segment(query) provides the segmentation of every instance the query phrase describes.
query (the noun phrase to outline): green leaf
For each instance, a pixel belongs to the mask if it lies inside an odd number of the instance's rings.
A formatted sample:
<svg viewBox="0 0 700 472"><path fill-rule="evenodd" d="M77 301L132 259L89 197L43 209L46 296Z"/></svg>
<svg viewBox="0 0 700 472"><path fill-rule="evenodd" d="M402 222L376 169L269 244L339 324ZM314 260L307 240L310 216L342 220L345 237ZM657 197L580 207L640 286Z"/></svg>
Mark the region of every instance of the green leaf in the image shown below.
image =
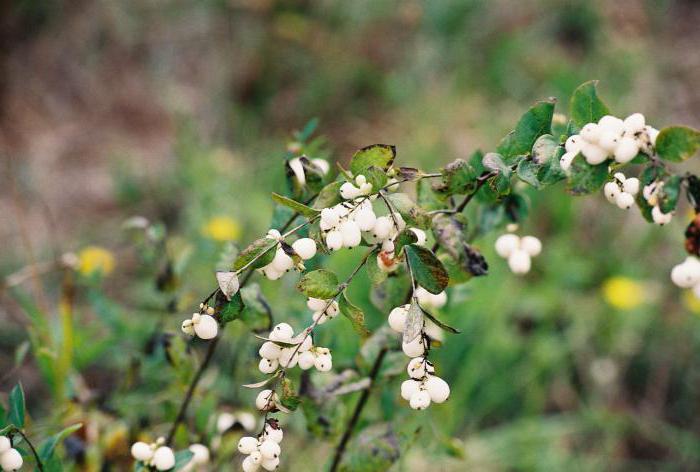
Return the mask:
<svg viewBox="0 0 700 472"><path fill-rule="evenodd" d="M222 293L217 293L216 304L216 310L219 315L219 320L221 324L226 324L234 320L239 318L240 315L245 307L241 294L240 290L233 296L229 302Z"/></svg>
<svg viewBox="0 0 700 472"><path fill-rule="evenodd" d="M441 171L442 175L442 180L438 182L433 183L432 189L444 198L457 194L471 194L476 188L479 175L471 164L461 159L458 159L446 165Z"/></svg>
<svg viewBox="0 0 700 472"><path fill-rule="evenodd" d="M25 423L25 397L21 382L19 383L11 390L8 401L9 410L7 414L7 422L19 428L23 428Z"/></svg>
<svg viewBox="0 0 700 472"><path fill-rule="evenodd" d="M396 149L394 145L379 144L375 144L363 148L357 151L353 156L350 162L350 169L354 176L364 173L369 167L374 166L386 170L390 167L394 160L396 153Z"/></svg>
<svg viewBox="0 0 700 472"><path fill-rule="evenodd" d="M321 209L331 207L343 201L340 195L340 188L344 182L336 181L326 185L319 193L313 204L314 209Z"/></svg>
<svg viewBox="0 0 700 472"><path fill-rule="evenodd" d="M526 155L530 153L535 142L541 135L551 133L551 125L555 104L555 99L551 99L538 102L523 115L517 124L514 130L505 137L498 146L497 151L505 158L506 162L510 162L513 158L519 155Z"/></svg>
<svg viewBox="0 0 700 472"><path fill-rule="evenodd" d="M405 245L411 244L417 242L418 239L416 233L407 228L406 228L397 235L394 241L394 252L396 256L400 256L402 250Z"/></svg>
<svg viewBox="0 0 700 472"><path fill-rule="evenodd" d="M607 162L597 165L589 165L581 156L577 156L574 160L570 168L571 176L570 174L567 190L573 195L586 195L598 191L604 185L608 178L608 166Z"/></svg>
<svg viewBox="0 0 700 472"><path fill-rule="evenodd" d="M234 263L233 270L238 271L252 262L253 263L248 268L255 269L268 265L274 258L276 252L273 248L277 245L277 241L269 238L260 238L253 242L241 252Z"/></svg>
<svg viewBox="0 0 700 472"><path fill-rule="evenodd" d="M385 171L375 166L371 166L363 172L368 182L372 184L373 191L377 191L385 186L388 182L388 178Z"/></svg>
<svg viewBox="0 0 700 472"><path fill-rule="evenodd" d="M303 143L309 139L313 133L317 129L319 122L319 118L315 117L310 119L307 123L302 130L293 133L296 140Z"/></svg>
<svg viewBox="0 0 700 472"><path fill-rule="evenodd" d="M449 278L446 269L435 255L429 250L421 246L411 244L404 247L404 251L411 268L415 281L429 292L435 294L439 294L448 286Z"/></svg>
<svg viewBox="0 0 700 472"><path fill-rule="evenodd" d="M286 376L282 381L282 393L280 397L280 401L282 405L286 408L291 411L295 411L298 407L301 402L301 400L294 390L291 380Z"/></svg>
<svg viewBox="0 0 700 472"><path fill-rule="evenodd" d="M418 206L427 211L441 209L445 207L444 203L433 190L427 179L421 179L416 184L416 198Z"/></svg>
<svg viewBox="0 0 700 472"><path fill-rule="evenodd" d="M488 153L483 157L482 162L485 169L493 172L497 172L505 177L509 177L511 173L511 169L509 165L506 164L502 155L498 153L492 153Z"/></svg>
<svg viewBox="0 0 700 472"><path fill-rule="evenodd" d="M391 203L395 210L399 212L407 224L407 225L424 229L428 229L430 227L431 217L420 207L405 193L394 193L392 194L387 194L386 197Z"/></svg>
<svg viewBox="0 0 700 472"><path fill-rule="evenodd" d="M526 159L522 159L518 164L516 170L516 174L519 179L532 186L540 189L541 185L538 179L538 175L539 167L536 163L531 160Z"/></svg>
<svg viewBox="0 0 700 472"><path fill-rule="evenodd" d="M423 310L423 315L430 320L436 325L442 329L451 333L455 334L459 334L461 332L456 328L452 327L441 321L425 310Z"/></svg>
<svg viewBox="0 0 700 472"><path fill-rule="evenodd" d="M669 161L680 162L692 157L700 148L700 131L688 127L680 126L665 127L661 130L656 140L655 146L657 154L662 158Z"/></svg>
<svg viewBox="0 0 700 472"><path fill-rule="evenodd" d="M367 271L368 277L372 285L378 285L385 281L388 275L388 274L380 269L376 260L378 255L380 251L380 248L376 248L373 252L365 266Z"/></svg>
<svg viewBox="0 0 700 472"><path fill-rule="evenodd" d="M187 450L182 450L175 453L175 464L172 470L175 471L181 470L190 463L194 455L191 451L186 449Z"/></svg>
<svg viewBox="0 0 700 472"><path fill-rule="evenodd" d="M479 276L488 274L488 265L483 257L467 243L466 234L467 224L466 217L461 214L451 216L445 215L438 215L433 218L433 233L441 248L446 251L451 258L452 262L460 268L462 272L467 274L466 280L472 276Z"/></svg>
<svg viewBox="0 0 700 472"><path fill-rule="evenodd" d="M542 186L546 186L551 185L566 179L566 173L561 169L560 160L565 151L564 147L559 145L551 135L544 135L538 139L533 148L533 157L539 164L539 168L537 176L538 180Z"/></svg>
<svg viewBox="0 0 700 472"><path fill-rule="evenodd" d="M570 116L575 125L580 129L585 125L592 122L598 122L603 116L611 114L606 104L598 97L597 88L598 81L595 80L584 83L576 89L572 95L570 102Z"/></svg>
<svg viewBox="0 0 700 472"><path fill-rule="evenodd" d="M339 310L345 317L349 319L355 331L363 338L367 338L370 334L370 333L365 324L365 317L363 311L354 305L348 300L346 291L339 299Z"/></svg>
<svg viewBox="0 0 700 472"><path fill-rule="evenodd" d="M38 449L38 454L43 463L48 461L54 453L56 446L64 439L82 427L81 422L70 426L55 434L44 441Z"/></svg>
<svg viewBox="0 0 700 472"><path fill-rule="evenodd" d="M557 140L550 134L546 134L539 137L534 144L532 150L532 158L534 162L541 165L555 159L558 161L559 157L557 152L562 148Z"/></svg>
<svg viewBox="0 0 700 472"><path fill-rule="evenodd" d="M681 177L676 174L665 180L659 195L659 207L662 212L666 214L673 212L676 208L680 195L681 183L682 181Z"/></svg>
<svg viewBox="0 0 700 472"><path fill-rule="evenodd" d="M405 271L398 271L387 275L383 283L374 286L370 292L370 301L379 310L387 313L395 307L406 303L407 299L410 295L409 291L410 281Z"/></svg>
<svg viewBox="0 0 700 472"><path fill-rule="evenodd" d="M272 197L274 201L293 210L294 211L307 218L312 218L319 214L321 210L314 209L294 200L276 193L272 193Z"/></svg>
<svg viewBox="0 0 700 472"><path fill-rule="evenodd" d="M309 297L327 300L335 296L338 292L338 278L334 273L324 269L319 269L305 274L298 283L297 287L299 291Z"/></svg>

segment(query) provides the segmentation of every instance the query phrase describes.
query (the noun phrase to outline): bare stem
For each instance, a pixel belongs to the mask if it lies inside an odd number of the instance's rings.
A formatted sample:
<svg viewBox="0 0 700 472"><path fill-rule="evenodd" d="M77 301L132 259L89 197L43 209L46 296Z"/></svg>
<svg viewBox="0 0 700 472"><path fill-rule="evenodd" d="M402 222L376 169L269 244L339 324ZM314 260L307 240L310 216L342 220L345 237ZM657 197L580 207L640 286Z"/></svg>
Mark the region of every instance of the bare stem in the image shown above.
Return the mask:
<svg viewBox="0 0 700 472"><path fill-rule="evenodd" d="M204 372L210 363L215 351L220 338L216 337L209 343L205 357L199 367L188 388L177 415L167 435L166 444L170 445L174 437L177 427L183 422L189 405L194 394L196 388Z"/></svg>
<svg viewBox="0 0 700 472"><path fill-rule="evenodd" d="M369 398L372 388L379 373L382 364L388 349L385 347L380 350L369 374L369 384L362 393L356 405L351 418L346 427L339 443L335 450L333 461L329 472L335 472L340 464L342 458L355 427Z"/></svg>
<svg viewBox="0 0 700 472"><path fill-rule="evenodd" d="M34 446L27 436L24 433L20 428L14 427L11 433L15 433L22 437L29 447L35 459L36 465L39 471L42 472L44 471L43 464Z"/></svg>

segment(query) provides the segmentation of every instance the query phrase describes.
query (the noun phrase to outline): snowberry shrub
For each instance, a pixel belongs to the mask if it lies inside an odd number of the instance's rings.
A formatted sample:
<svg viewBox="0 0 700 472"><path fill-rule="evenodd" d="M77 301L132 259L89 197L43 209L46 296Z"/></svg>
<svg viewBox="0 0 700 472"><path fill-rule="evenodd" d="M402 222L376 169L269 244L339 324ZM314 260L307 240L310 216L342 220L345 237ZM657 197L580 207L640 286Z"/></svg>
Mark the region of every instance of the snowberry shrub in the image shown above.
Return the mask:
<svg viewBox="0 0 700 472"><path fill-rule="evenodd" d="M405 353L406 379L395 390L409 408L420 410L449 401L450 389L430 355L443 341L443 333L459 333L442 319L439 311L448 301L448 288L488 274L488 265L472 241L502 227L509 231L496 239L495 249L515 274L527 274L544 248L536 236L514 234L529 209L521 188L528 186L540 189L563 181L572 196L602 192L606 199L625 211L637 206L646 220L661 225L670 222L684 189L695 211L700 213L700 185L696 176L675 174L669 165L689 158L700 148L700 132L678 125L657 130L638 112L623 119L613 116L597 93L595 82L584 83L573 93L567 118L554 120L555 100L540 101L527 111L492 153L475 152L468 160L457 159L435 173L399 165L395 146L376 144L357 150L346 169L340 166L336 177L327 161L303 155L307 129L290 148L285 165L290 190L287 195L271 194L278 207L272 228L240 252L230 271L216 273L218 287L202 301L197 312L182 322L182 332L210 342L208 353L190 387L167 440L151 444L135 443L132 450L135 460L158 470L172 462L172 434L185 416L191 396L223 333L222 326L240 317L246 305L246 284L256 273L272 281L292 277L309 310L308 325L299 327L285 322L271 323L266 336L260 336L258 368L263 378L244 387L260 389L253 406L264 416L258 435L241 437L238 446L244 471L275 470L283 459L280 413L290 414L303 404L317 402L323 395L308 388L296 389L297 371L315 370L317 375L332 375L333 355L329 348L316 345L314 335L318 329L347 329L335 320L340 314L350 322L364 351L375 353L374 363L360 387L363 393L335 451L330 470L337 468L388 350ZM359 272L365 270L373 286L371 301L387 315L387 328L398 334L388 337L385 329L371 334L365 325L365 314L349 299L347 290ZM700 216L686 230L688 258L670 272L674 284L700 291ZM359 263L340 275L321 267L337 250L362 252ZM464 211L469 204L478 205L487 218L471 223L469 232ZM633 163L636 177L621 173L620 168ZM205 454L193 445L189 454Z"/></svg>

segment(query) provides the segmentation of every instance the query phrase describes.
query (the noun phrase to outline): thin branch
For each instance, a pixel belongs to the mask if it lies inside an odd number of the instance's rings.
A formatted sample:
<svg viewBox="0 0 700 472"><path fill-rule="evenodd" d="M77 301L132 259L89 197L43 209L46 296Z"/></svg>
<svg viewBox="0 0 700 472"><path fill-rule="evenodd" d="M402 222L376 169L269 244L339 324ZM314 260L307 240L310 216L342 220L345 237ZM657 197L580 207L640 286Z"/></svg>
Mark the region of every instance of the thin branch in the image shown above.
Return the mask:
<svg viewBox="0 0 700 472"><path fill-rule="evenodd" d="M16 433L22 437L29 447L35 459L37 468L41 472L45 471L44 470L43 464L34 446L27 436L25 435L23 431L15 426L13 429L13 433Z"/></svg>
<svg viewBox="0 0 700 472"><path fill-rule="evenodd" d="M335 472L340 464L342 458L355 427L369 398L372 388L379 373L382 363L388 350L385 346L378 354L373 365L369 375L369 384L362 393L356 405L351 418L347 425L339 443L335 451L333 461L329 472Z"/></svg>
<svg viewBox="0 0 700 472"><path fill-rule="evenodd" d="M204 372L207 368L213 356L220 338L221 337L216 337L208 344L208 348L204 359L200 365L188 388L185 396L175 419L172 424L166 439L166 444L170 445L174 437L177 427L183 422L189 405L194 394L196 388Z"/></svg>

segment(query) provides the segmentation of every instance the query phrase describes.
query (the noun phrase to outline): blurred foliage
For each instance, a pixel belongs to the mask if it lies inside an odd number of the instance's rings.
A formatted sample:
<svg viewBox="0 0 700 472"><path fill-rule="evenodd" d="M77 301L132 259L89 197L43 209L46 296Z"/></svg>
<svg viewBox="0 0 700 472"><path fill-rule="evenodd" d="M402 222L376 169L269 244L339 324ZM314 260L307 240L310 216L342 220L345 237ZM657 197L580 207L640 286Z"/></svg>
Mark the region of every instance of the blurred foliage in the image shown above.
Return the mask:
<svg viewBox="0 0 700 472"><path fill-rule="evenodd" d="M653 125L693 113L678 113L664 47L689 2L521 2L472 0L319 2L313 1L233 0L130 2L10 2L5 38L17 45L60 37L80 18L92 26L75 46L59 51L70 58L66 81L81 84L73 70L132 68L152 81L153 105L164 109L173 126L172 144L158 171L144 172L144 162L121 153L109 156L112 212L95 211L71 222L75 257L62 259L37 282L37 276L3 289L0 341L0 390L7 393L21 378L26 390L30 429L43 439L77 422L85 425L58 446L60 454L78 470L128 470L130 442L165 434L203 351L200 342L182 339L178 325L213 287L212 268L229 267L241 244L254 240L286 215L274 215L269 190L285 190L284 146L300 139L287 134L317 116L321 135L307 146L309 156L349 161L350 151L373 142L397 143L401 164L436 168L458 157L467 160L477 148L492 149L526 106L552 95L565 104L578 83L597 77L611 108L622 113L643 111ZM636 213L623 213L604 202L602 195L573 200L559 184L542 192L522 191L531 214L521 227L544 240L544 249L527 278L514 278L493 251L493 234L474 242L489 262L489 275L452 290L441 318L462 331L435 351L436 363L453 390L449 402L421 413L406 409L398 395L402 366L391 375L391 362L358 427L372 426L383 454L401 453L395 470L611 470L692 470L700 467L700 363L700 327L698 300L670 285L668 271L682 256L683 209L668 228L648 226ZM256 355L259 344L241 322L227 325L223 342L195 397L186 428L176 431L177 446L220 441L214 471L230 468L241 426L219 437L215 425L219 412L249 410L256 393L239 386L258 378ZM286 423L283 470L308 470L310 464L324 464L358 396L351 393L318 408L303 407ZM257 320L268 307L274 319L307 320L303 297L291 296L295 280L258 281L270 304L242 315ZM360 355L358 336L320 331L317 343L332 348L337 371L351 366ZM369 302L370 282L362 274L348 291L349 298L364 310L366 325L374 332L387 318ZM11 275L33 261L19 249L0 256L2 272ZM357 433L348 465L365 463L368 439ZM358 256L342 252L328 261L341 274ZM490 214L467 213L468 227L487 227ZM37 249L37 258L52 258L51 246ZM339 330L351 332L348 320L338 319ZM115 94L118 87L109 83L102 93ZM323 442L306 434L304 422ZM144 120L126 113L139 127Z"/></svg>

